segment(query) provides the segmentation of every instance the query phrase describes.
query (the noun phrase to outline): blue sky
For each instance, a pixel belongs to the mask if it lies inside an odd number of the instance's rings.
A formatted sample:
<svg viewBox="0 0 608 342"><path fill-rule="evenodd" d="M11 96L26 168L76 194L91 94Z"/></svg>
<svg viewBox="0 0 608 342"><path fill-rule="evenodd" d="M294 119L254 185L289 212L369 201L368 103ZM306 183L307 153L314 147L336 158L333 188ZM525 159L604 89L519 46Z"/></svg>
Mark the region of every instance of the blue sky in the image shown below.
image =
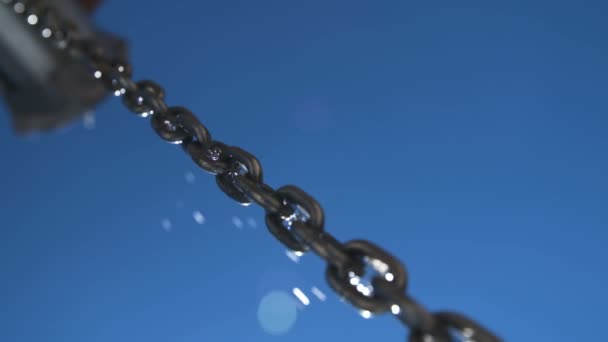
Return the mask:
<svg viewBox="0 0 608 342"><path fill-rule="evenodd" d="M169 104L190 107L217 139L246 149L260 158L269 185L297 184L319 200L326 212L326 228L342 241L363 237L384 246L406 264L410 278L409 293L431 310L458 310L480 321L509 341L567 341L603 338L607 281L608 171L608 86L607 3L598 1L316 1L186 1L171 3L153 0L145 2L106 1L95 17L100 26L129 39L135 79L154 79L165 86ZM403 340L407 332L390 316L366 320L332 293L323 278L324 264L311 254L294 262L264 228L262 209L236 205L216 188L214 178L197 169L177 147L159 141L145 120L128 113L117 99L108 98L90 119L55 133L25 138L14 135L5 106L0 111L0 209L0 339L13 342L48 341L216 341ZM311 299L309 306L300 305L292 290L298 288Z"/></svg>

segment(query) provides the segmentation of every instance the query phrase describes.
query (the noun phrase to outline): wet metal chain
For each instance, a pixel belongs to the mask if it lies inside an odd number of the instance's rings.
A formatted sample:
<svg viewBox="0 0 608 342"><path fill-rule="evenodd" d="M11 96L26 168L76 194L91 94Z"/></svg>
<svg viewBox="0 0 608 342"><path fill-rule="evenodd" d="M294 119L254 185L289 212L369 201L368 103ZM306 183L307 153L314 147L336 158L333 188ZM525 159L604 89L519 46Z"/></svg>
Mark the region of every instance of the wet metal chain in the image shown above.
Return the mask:
<svg viewBox="0 0 608 342"><path fill-rule="evenodd" d="M311 251L327 262L325 276L331 288L367 316L389 313L409 328L409 342L441 342L454 341L497 342L501 339L473 320L461 314L453 312L429 312L407 293L408 277L405 267L392 255L380 247L366 240L353 240L342 243L324 229L324 211L315 199L298 187L289 185L274 189L264 182L261 164L253 155L238 147L229 145L214 139L206 128L190 110L179 106L170 106L166 103L164 89L154 82L147 80L135 81L131 78L132 69L128 61L113 56L98 42L93 39L83 39L73 24L61 18L57 12L43 1L26 1L0 0L3 5L11 7L15 15L20 16L35 30L57 48L83 59L90 69L92 76L105 84L109 91L122 98L123 104L131 111L142 117L149 117L153 130L165 141L180 145L183 149L201 169L215 176L218 187L233 200L245 205L255 203L265 210L265 222L271 234L289 250L299 253ZM371 277L371 282L365 283L362 279Z"/></svg>

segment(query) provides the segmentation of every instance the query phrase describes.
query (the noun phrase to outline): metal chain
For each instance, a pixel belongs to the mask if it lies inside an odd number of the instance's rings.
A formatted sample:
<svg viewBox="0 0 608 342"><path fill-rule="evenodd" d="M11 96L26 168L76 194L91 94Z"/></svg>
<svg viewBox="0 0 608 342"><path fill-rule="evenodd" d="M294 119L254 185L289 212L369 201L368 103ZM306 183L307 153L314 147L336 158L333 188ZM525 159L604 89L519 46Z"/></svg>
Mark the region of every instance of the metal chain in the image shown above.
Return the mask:
<svg viewBox="0 0 608 342"><path fill-rule="evenodd" d="M312 251L327 262L326 278L331 288L367 316L389 312L410 329L409 342L444 342L457 340L483 342L500 342L500 338L473 320L458 313L448 312L430 313L407 294L408 277L405 267L393 256L378 246L366 240L354 240L342 243L324 229L324 212L318 202L307 193L293 185L284 186L275 190L264 182L261 164L254 156L243 149L214 140L207 129L192 112L185 108L176 106L169 107L164 100L164 90L155 82L147 80L134 82L131 77L132 69L128 62L109 55L96 41L80 39L74 25L60 18L58 14L43 1L28 1L0 0L4 5L12 7L15 14L24 17L27 23L58 48L84 58L94 77L101 80L116 96L122 96L123 103L131 111L143 117L150 117L153 130L165 141L181 145L184 150L201 169L215 176L218 187L231 198L242 204L256 203L265 210L265 222L271 234L290 250L301 253ZM361 279L371 275L371 284L364 284Z"/></svg>

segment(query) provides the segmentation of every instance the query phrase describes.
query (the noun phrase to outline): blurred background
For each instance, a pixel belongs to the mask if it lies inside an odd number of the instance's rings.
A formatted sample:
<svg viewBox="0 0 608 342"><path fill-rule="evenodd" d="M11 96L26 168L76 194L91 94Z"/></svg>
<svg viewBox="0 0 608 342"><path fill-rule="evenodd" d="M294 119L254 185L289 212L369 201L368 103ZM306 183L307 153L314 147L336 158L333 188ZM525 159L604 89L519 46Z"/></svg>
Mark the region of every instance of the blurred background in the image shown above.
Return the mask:
<svg viewBox="0 0 608 342"><path fill-rule="evenodd" d="M318 199L326 212L326 228L343 241L364 237L388 249L406 264L410 278L409 292L431 310L453 309L475 318L509 341L563 341L602 340L607 295L608 155L608 86L607 3L599 1L356 1L328 0L290 1L104 1L93 18L103 28L129 40L135 79L154 79L166 88L168 104L188 106L218 139L256 154L264 166L266 181L274 187L295 183ZM407 332L390 316L366 319L332 293L323 277L325 265L313 255L293 256L265 230L262 209L237 205L217 189L213 177L197 169L178 147L159 141L146 120L130 114L117 99L109 99L79 122L51 134L16 136L5 106L0 111L0 341L160 341L404 341Z"/></svg>

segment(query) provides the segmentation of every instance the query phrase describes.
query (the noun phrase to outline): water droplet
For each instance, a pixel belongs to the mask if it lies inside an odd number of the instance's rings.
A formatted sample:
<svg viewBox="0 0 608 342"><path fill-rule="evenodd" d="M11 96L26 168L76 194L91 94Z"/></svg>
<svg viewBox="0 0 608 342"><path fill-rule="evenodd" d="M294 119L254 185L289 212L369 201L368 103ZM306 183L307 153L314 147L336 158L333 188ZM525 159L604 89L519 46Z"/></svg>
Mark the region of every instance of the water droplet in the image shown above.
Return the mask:
<svg viewBox="0 0 608 342"><path fill-rule="evenodd" d="M41 33L44 38L48 38L51 37L52 33L52 31L48 28L44 28Z"/></svg>
<svg viewBox="0 0 608 342"><path fill-rule="evenodd" d="M27 22L31 25L36 25L38 22L38 17L34 14L30 14L27 18Z"/></svg>
<svg viewBox="0 0 608 342"><path fill-rule="evenodd" d="M19 2L16 2L14 6L14 11L19 14L22 14L25 10L25 5L23 3Z"/></svg>
<svg viewBox="0 0 608 342"><path fill-rule="evenodd" d="M188 183L193 183L195 180L195 176L192 172L188 172L185 174L185 178Z"/></svg>
<svg viewBox="0 0 608 342"><path fill-rule="evenodd" d="M321 290L316 287L312 287L311 291L319 300L324 301L325 301L327 297L326 296Z"/></svg>
<svg viewBox="0 0 608 342"><path fill-rule="evenodd" d="M170 220L168 219L164 219L161 221L161 225L163 229L167 232L170 232L172 229L172 224Z"/></svg>
<svg viewBox="0 0 608 342"><path fill-rule="evenodd" d="M288 258L292 260L293 262L298 263L299 263L300 256L298 256L295 252L288 250L286 250L286 254Z"/></svg>
<svg viewBox="0 0 608 342"><path fill-rule="evenodd" d="M257 222L252 218L248 218L247 221L248 225L253 228L257 228Z"/></svg>
<svg viewBox="0 0 608 342"><path fill-rule="evenodd" d="M366 296L371 296L372 292L372 290L370 287L363 285L365 284L359 283L356 287L357 290L361 293Z"/></svg>
<svg viewBox="0 0 608 342"><path fill-rule="evenodd" d="M232 222L238 229L242 229L243 227L243 223L241 219L235 216L233 217L232 218Z"/></svg>
<svg viewBox="0 0 608 342"><path fill-rule="evenodd" d="M217 161L220 159L221 155L221 150L217 147L213 147L212 149L208 150L208 154L211 159L215 161Z"/></svg>
<svg viewBox="0 0 608 342"><path fill-rule="evenodd" d="M293 293L300 301L300 302L306 306L310 305L310 301L308 297L304 294L302 290L296 287L296 288L293 289Z"/></svg>
<svg viewBox="0 0 608 342"><path fill-rule="evenodd" d="M195 221L199 224L204 224L206 220L203 214L199 211L194 211L193 213L193 217Z"/></svg>
<svg viewBox="0 0 608 342"><path fill-rule="evenodd" d="M398 315L401 311L400 307L398 305L394 304L391 307L391 311L394 315Z"/></svg>
<svg viewBox="0 0 608 342"><path fill-rule="evenodd" d="M366 319L370 319L372 316L371 312L367 310L362 310L359 312L362 317Z"/></svg>
<svg viewBox="0 0 608 342"><path fill-rule="evenodd" d="M382 274L386 274L389 270L389 266L385 263L382 261L378 259L365 258L366 262L370 264L376 271Z"/></svg>
<svg viewBox="0 0 608 342"><path fill-rule="evenodd" d="M84 114L83 119L83 124L86 130L91 130L95 129L96 125L96 118L94 112L88 112Z"/></svg>

